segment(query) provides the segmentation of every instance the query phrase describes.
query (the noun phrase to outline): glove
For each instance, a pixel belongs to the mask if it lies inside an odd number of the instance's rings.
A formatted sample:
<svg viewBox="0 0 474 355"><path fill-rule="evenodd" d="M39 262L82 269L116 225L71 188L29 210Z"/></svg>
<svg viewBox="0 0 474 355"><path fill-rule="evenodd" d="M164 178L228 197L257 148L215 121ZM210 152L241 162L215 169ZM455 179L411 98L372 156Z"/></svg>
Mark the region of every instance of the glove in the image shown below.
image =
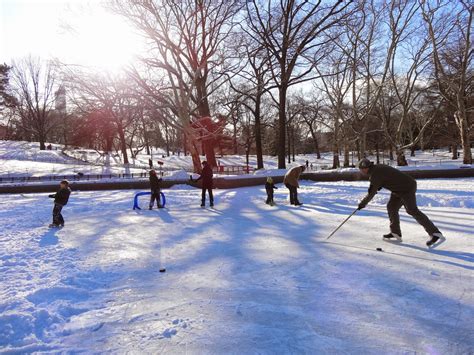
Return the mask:
<svg viewBox="0 0 474 355"><path fill-rule="evenodd" d="M360 202L358 206L358 210L361 210L366 207L366 204L365 204L361 202Z"/></svg>
<svg viewBox="0 0 474 355"><path fill-rule="evenodd" d="M47 197L51 198L55 198L55 194L51 194Z"/></svg>

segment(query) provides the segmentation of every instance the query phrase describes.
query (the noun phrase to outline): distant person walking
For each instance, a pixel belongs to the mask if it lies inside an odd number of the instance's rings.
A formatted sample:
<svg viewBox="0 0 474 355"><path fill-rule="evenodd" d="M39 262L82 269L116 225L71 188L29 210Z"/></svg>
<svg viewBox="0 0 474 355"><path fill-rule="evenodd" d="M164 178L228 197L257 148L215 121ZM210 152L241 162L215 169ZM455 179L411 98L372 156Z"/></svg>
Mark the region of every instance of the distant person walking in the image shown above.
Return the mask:
<svg viewBox="0 0 474 355"><path fill-rule="evenodd" d="M370 184L368 193L365 197L359 204L358 209L360 210L364 208L383 187L391 191L391 195L387 205L387 209L390 221L390 233L383 236L384 240L395 240L402 241L402 235L400 226L399 211L402 206L405 206L406 212L410 215L421 225L422 225L430 237L426 244L430 247L443 242L445 238L438 229L425 214L418 209L416 201L416 196L417 184L415 179L397 169L384 165L377 165L365 158L358 163L360 171L364 175L369 176Z"/></svg>
<svg viewBox="0 0 474 355"><path fill-rule="evenodd" d="M150 186L151 194L149 205L149 210L153 209L154 202L156 199L157 207L158 208L163 208L163 207L160 200L161 196L161 184L162 179L158 178L157 174L155 170L150 170L149 175Z"/></svg>
<svg viewBox="0 0 474 355"><path fill-rule="evenodd" d="M285 174L284 179L284 181L283 181L286 187L288 188L290 197L290 204L298 206L303 204L299 202L297 194L297 190L299 187L299 183L298 181L301 174L301 173L305 171L305 166L300 166L292 168Z"/></svg>
<svg viewBox="0 0 474 355"><path fill-rule="evenodd" d="M149 167L151 169L153 169L153 162L151 158L148 159Z"/></svg>
<svg viewBox="0 0 474 355"><path fill-rule="evenodd" d="M63 207L67 204L71 191L69 187L69 183L66 179L60 182L60 187L57 193L49 195L49 198L54 198L54 205L52 213L53 217L53 222L48 227L52 228L64 227L64 219L61 213Z"/></svg>
<svg viewBox="0 0 474 355"><path fill-rule="evenodd" d="M205 207L206 194L206 190L208 191L209 197L210 207L214 207L214 201L212 189L213 189L213 173L212 169L209 164L205 161L203 161L202 164L203 168L200 176L196 181L202 180L202 198L201 207Z"/></svg>
<svg viewBox="0 0 474 355"><path fill-rule="evenodd" d="M309 167L309 162L310 161L306 160L306 171Z"/></svg>

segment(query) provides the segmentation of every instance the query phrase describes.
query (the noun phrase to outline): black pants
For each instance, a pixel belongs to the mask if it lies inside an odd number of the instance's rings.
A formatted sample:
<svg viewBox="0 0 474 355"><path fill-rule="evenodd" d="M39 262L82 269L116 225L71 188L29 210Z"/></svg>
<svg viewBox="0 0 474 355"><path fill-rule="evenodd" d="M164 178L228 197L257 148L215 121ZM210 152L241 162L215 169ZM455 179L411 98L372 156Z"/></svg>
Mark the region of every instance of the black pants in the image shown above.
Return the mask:
<svg viewBox="0 0 474 355"><path fill-rule="evenodd" d="M439 229L435 226L427 216L418 209L416 201L416 186L414 189L408 192L400 193L392 193L389 201L387 205L387 209L390 221L390 228L391 232L401 235L399 212L400 208L404 206L407 213L413 217L419 224L423 226L427 233L430 235L437 232L439 233Z"/></svg>
<svg viewBox="0 0 474 355"><path fill-rule="evenodd" d="M154 203L155 199L159 208L161 206L160 201L161 193L160 189L155 189L157 190L152 190L151 193L150 201L149 206L150 208L153 207Z"/></svg>
<svg viewBox="0 0 474 355"><path fill-rule="evenodd" d="M58 225L64 225L64 219L61 213L63 206L58 204L55 204L53 210L53 224Z"/></svg>
<svg viewBox="0 0 474 355"><path fill-rule="evenodd" d="M266 191L267 193L267 198L266 202L267 204L275 202L274 201L274 191L272 190L268 190Z"/></svg>
<svg viewBox="0 0 474 355"><path fill-rule="evenodd" d="M285 186L289 189L290 201L291 204L297 204L299 203L297 195L297 187L293 186L289 184L285 184Z"/></svg>
<svg viewBox="0 0 474 355"><path fill-rule="evenodd" d="M214 203L212 188L202 188L202 205L205 205L206 195L206 190L208 191L210 204L213 205Z"/></svg>

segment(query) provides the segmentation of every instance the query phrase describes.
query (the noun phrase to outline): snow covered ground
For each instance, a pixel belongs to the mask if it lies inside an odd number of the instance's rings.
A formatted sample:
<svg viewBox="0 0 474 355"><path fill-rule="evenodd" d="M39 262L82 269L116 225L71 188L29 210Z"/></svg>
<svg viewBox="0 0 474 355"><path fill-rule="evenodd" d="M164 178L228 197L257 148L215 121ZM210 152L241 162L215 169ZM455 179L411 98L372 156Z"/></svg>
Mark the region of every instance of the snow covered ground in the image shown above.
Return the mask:
<svg viewBox="0 0 474 355"><path fill-rule="evenodd" d="M86 174L108 174L135 173L143 172L143 169L125 168L118 166L105 166L83 163L79 160L65 156L61 151L62 145L53 145L53 150L39 150L39 143L19 141L4 141L0 140L0 176L4 177L19 176L69 175L73 175L79 172Z"/></svg>
<svg viewBox="0 0 474 355"><path fill-rule="evenodd" d="M180 185L166 191L167 209L132 211L133 191L74 192L64 211L67 226L60 230L47 230L52 202L45 194L23 195L2 195L0 209L0 351L13 352L158 353L273 354L277 353L470 354L474 353L474 179L442 180L419 180L419 204L446 235L448 241L433 251L425 247L425 231L405 214L401 214L404 244L396 245L382 241L381 236L389 228L384 205L389 195L381 192L367 209L357 214L327 243L324 239L351 211L367 190L367 182L303 183L299 193L305 206L293 207L286 204L287 192L285 188L276 189L276 207L265 206L263 187L216 191L216 209L199 208L199 190ZM160 274L160 253L167 271Z"/></svg>

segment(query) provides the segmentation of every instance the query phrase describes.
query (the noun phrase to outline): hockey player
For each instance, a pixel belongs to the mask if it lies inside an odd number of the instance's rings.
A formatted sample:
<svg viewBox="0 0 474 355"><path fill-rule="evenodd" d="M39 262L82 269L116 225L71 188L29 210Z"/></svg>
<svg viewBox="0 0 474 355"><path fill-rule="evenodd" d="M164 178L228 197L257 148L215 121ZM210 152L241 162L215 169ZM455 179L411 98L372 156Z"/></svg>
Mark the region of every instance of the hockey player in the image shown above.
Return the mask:
<svg viewBox="0 0 474 355"><path fill-rule="evenodd" d="M51 228L56 228L64 226L64 219L61 213L63 207L67 204L71 191L69 187L69 183L66 179L60 182L60 188L56 194L49 195L49 198L54 198L54 205L52 214L53 216L53 223L48 226Z"/></svg>
<svg viewBox="0 0 474 355"><path fill-rule="evenodd" d="M161 193L161 188L160 183L162 180L160 177L159 179L155 170L150 170L149 175L151 194L149 206L149 210L152 210L154 203L155 199L156 200L158 209L163 207L160 201Z"/></svg>
<svg viewBox="0 0 474 355"><path fill-rule="evenodd" d="M265 185L267 196L266 204L273 206L275 205L274 200L274 189L278 189L273 182L273 181L272 177L267 177L267 179Z"/></svg>
<svg viewBox="0 0 474 355"><path fill-rule="evenodd" d="M207 190L209 195L210 207L214 207L213 191L212 193L213 185L213 173L212 169L206 161L203 161L202 164L203 168L200 176L197 180L191 180L196 182L202 179L202 198L201 207L205 207L206 191Z"/></svg>
<svg viewBox="0 0 474 355"><path fill-rule="evenodd" d="M297 195L297 188L299 188L299 183L298 181L301 174L301 173L305 171L305 166L300 166L292 168L285 174L284 178L284 182L285 186L289 189L290 200L290 204L298 206L303 204L299 202Z"/></svg>
<svg viewBox="0 0 474 355"><path fill-rule="evenodd" d="M395 240L402 241L402 236L400 227L399 210L402 205L405 206L406 212L410 215L421 225L422 225L430 237L426 244L430 247L440 244L446 239L438 229L425 214L418 209L416 201L417 182L413 178L397 169L384 165L375 165L365 157L358 164L361 173L369 177L370 185L368 193L358 206L359 210L363 209L373 198L380 189L385 188L391 191L390 199L387 205L387 209L390 221L390 233L383 236L383 240Z"/></svg>

